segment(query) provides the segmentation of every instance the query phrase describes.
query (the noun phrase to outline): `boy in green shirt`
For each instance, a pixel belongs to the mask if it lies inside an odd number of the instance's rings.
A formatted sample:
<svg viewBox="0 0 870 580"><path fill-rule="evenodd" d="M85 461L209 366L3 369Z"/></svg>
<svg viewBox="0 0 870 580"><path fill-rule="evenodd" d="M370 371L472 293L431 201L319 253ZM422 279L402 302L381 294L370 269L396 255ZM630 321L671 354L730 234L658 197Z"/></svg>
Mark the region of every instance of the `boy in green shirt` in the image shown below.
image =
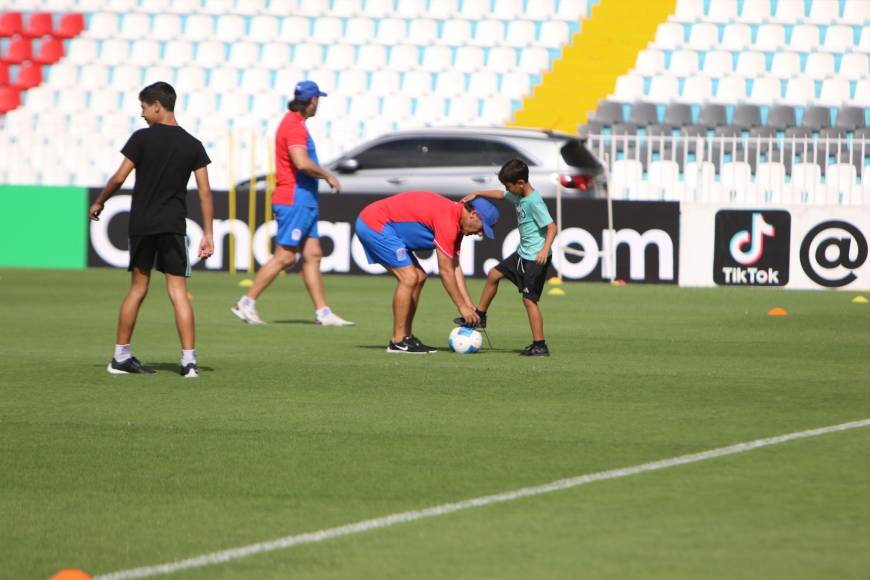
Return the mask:
<svg viewBox="0 0 870 580"><path fill-rule="evenodd" d="M552 257L551 248L557 229L541 196L528 182L529 168L521 159L512 159L504 164L497 175L507 191L491 190L473 192L462 199L463 204L479 197L494 199L507 199L515 206L520 234L520 245L516 252L490 270L480 300L477 312L480 317L480 326L486 328L486 310L496 295L499 282L506 277L516 285L523 297L523 303L526 308L534 342L520 352L521 356L549 356L549 351L544 338L543 319L538 305ZM462 318L453 321L459 324L465 324Z"/></svg>

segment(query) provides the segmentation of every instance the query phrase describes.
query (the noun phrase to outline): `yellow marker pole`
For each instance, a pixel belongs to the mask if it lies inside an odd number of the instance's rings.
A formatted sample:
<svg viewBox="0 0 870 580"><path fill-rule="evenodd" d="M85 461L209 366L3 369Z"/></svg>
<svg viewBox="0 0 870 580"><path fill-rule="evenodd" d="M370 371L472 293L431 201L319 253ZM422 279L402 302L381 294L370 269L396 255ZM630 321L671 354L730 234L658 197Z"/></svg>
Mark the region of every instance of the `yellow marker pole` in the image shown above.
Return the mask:
<svg viewBox="0 0 870 580"><path fill-rule="evenodd" d="M232 225L236 217L236 200L235 177L234 165L235 167L234 151L235 147L233 130L229 128L228 142L229 150L228 161L229 181L228 206L228 216L231 226L228 233L229 237L229 261L228 268L230 273L235 274L235 238Z"/></svg>
<svg viewBox="0 0 870 580"><path fill-rule="evenodd" d="M255 231L256 221L256 198L257 194L256 187L256 134L252 129L250 146L251 150L251 162L249 186L249 198L248 219L249 229L252 240ZM255 269L254 262L253 242L249 246L249 261L248 272L253 273Z"/></svg>
<svg viewBox="0 0 870 580"><path fill-rule="evenodd" d="M267 223L273 220L272 212L271 197L276 185L274 141L265 138L267 157L267 173L266 184L265 207L265 217L264 222ZM273 239L269 238L268 246L271 254L273 248L272 243Z"/></svg>

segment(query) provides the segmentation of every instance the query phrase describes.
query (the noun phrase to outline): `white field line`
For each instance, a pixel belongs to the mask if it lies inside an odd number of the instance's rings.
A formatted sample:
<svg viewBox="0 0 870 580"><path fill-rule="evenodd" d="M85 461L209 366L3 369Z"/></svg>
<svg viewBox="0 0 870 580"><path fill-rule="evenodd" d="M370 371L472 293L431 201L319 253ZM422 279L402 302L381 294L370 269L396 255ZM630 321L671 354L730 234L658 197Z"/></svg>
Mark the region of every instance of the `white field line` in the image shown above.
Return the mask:
<svg viewBox="0 0 870 580"><path fill-rule="evenodd" d="M285 537L273 540L215 552L183 560L162 564L120 571L94 577L94 580L122 580L154 576L223 563L254 555L288 548L298 545L318 542L420 520L444 515L468 509L481 507L572 488L595 482L620 478L745 452L760 448L825 434L870 426L870 418L857 421L751 441L701 452L629 467L604 471L556 481L543 485L436 506L416 511L404 512L332 528Z"/></svg>

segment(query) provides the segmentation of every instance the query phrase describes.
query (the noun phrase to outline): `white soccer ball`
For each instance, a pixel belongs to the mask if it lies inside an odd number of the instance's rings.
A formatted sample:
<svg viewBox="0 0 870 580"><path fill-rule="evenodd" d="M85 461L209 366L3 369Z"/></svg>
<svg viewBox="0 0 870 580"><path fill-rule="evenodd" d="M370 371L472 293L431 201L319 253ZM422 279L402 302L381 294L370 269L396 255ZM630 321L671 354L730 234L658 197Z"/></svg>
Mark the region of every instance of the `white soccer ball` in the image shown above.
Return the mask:
<svg viewBox="0 0 870 580"><path fill-rule="evenodd" d="M482 336L480 332L470 328L461 326L453 329L449 335L448 344L451 351L463 354L470 354L479 352L482 344Z"/></svg>

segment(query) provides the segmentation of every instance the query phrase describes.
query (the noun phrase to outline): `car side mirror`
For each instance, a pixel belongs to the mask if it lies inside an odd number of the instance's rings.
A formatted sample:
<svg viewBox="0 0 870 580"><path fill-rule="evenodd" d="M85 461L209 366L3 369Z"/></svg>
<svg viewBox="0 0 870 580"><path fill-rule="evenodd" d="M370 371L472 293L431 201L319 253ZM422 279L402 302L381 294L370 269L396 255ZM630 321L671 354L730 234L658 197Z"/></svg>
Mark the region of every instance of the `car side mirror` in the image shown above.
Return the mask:
<svg viewBox="0 0 870 580"><path fill-rule="evenodd" d="M356 172L359 168L359 162L355 159L349 158L343 160L339 162L336 168L338 172L347 174Z"/></svg>

